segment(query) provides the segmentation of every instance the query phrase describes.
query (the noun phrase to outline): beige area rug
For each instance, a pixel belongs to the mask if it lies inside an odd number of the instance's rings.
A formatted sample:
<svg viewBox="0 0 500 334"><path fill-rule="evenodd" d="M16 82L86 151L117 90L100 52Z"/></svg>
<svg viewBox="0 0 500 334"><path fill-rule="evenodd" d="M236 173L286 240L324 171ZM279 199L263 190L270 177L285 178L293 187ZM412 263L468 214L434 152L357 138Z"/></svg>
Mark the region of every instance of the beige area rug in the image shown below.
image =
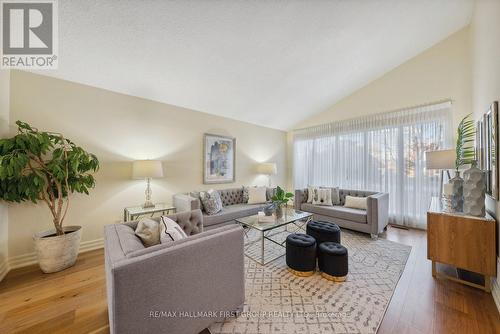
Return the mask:
<svg viewBox="0 0 500 334"><path fill-rule="evenodd" d="M342 229L341 243L349 249L349 273L346 283L335 283L322 278L319 272L310 277L298 277L290 273L287 269L284 256L263 266L245 256L246 284L246 299L243 311L238 317L228 318L223 322L214 324L210 329L214 333L252 334L257 333L309 334L330 333L376 333L384 315L410 253L412 247L383 239L373 240L367 235ZM271 242L266 242L266 256L272 256L283 252L283 248ZM253 255L260 255L260 243L256 242L246 250ZM274 236L274 240L283 240L287 233L283 232ZM257 235L250 235L251 240Z"/></svg>

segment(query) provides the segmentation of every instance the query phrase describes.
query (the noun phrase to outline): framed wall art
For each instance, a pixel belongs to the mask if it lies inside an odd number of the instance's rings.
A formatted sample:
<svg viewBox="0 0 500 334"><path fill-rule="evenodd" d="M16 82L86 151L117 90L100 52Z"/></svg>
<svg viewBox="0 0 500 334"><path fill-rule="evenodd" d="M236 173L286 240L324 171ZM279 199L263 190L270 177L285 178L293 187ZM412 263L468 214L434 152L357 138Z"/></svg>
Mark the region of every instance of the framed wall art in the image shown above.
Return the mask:
<svg viewBox="0 0 500 334"><path fill-rule="evenodd" d="M499 106L497 100L490 105L490 106L486 113L484 114L482 119L477 122L476 143L476 156L478 167L484 171L486 175L486 194L497 200L500 198L499 193L499 176L498 153L498 147L499 143L498 136L498 110Z"/></svg>
<svg viewBox="0 0 500 334"><path fill-rule="evenodd" d="M235 138L210 134L205 134L204 139L203 174L203 180L204 184L231 183L235 182L235 158L236 142Z"/></svg>

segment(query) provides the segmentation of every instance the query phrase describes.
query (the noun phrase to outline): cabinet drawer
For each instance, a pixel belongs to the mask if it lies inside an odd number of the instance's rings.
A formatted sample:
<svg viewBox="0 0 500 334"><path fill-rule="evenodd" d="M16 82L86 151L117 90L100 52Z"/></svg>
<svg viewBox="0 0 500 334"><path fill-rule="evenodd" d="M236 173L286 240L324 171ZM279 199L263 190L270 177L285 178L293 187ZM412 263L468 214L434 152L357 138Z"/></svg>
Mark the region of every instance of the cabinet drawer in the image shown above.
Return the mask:
<svg viewBox="0 0 500 334"><path fill-rule="evenodd" d="M428 259L438 262L447 264L481 274L492 276L496 276L496 247L495 243L496 225L494 221L484 220L438 213L428 212L427 217L428 229L427 233L428 249Z"/></svg>

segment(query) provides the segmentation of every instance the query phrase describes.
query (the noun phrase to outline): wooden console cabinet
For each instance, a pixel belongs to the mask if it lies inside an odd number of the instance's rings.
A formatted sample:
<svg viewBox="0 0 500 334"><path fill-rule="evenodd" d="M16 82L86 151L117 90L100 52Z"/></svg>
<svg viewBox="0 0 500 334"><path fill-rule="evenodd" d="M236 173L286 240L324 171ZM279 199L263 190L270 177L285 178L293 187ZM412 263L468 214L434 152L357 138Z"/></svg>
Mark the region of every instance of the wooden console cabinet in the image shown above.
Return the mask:
<svg viewBox="0 0 500 334"><path fill-rule="evenodd" d="M491 292L491 277L496 276L496 222L494 218L487 214L486 217L480 217L468 216L458 213L448 213L443 211L440 200L436 197L433 197L427 216L427 249L428 259L432 261L432 276L439 278L445 278L478 288L485 290L487 292ZM485 286L480 285L443 274L436 270L436 263L444 263L455 267L484 275Z"/></svg>

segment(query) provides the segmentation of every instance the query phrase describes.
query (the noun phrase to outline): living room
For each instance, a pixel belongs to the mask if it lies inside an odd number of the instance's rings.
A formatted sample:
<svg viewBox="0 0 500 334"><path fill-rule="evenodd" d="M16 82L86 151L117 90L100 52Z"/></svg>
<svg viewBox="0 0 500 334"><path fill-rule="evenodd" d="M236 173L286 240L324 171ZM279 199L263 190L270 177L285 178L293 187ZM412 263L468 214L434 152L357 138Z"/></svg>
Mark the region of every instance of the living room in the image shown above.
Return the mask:
<svg viewBox="0 0 500 334"><path fill-rule="evenodd" d="M219 1L213 2L39 1L31 8L28 2L4 0L2 6L2 59L0 76L0 333L491 333L500 332L500 295L498 250L499 170L496 154L500 92L500 0L376 1Z"/></svg>

